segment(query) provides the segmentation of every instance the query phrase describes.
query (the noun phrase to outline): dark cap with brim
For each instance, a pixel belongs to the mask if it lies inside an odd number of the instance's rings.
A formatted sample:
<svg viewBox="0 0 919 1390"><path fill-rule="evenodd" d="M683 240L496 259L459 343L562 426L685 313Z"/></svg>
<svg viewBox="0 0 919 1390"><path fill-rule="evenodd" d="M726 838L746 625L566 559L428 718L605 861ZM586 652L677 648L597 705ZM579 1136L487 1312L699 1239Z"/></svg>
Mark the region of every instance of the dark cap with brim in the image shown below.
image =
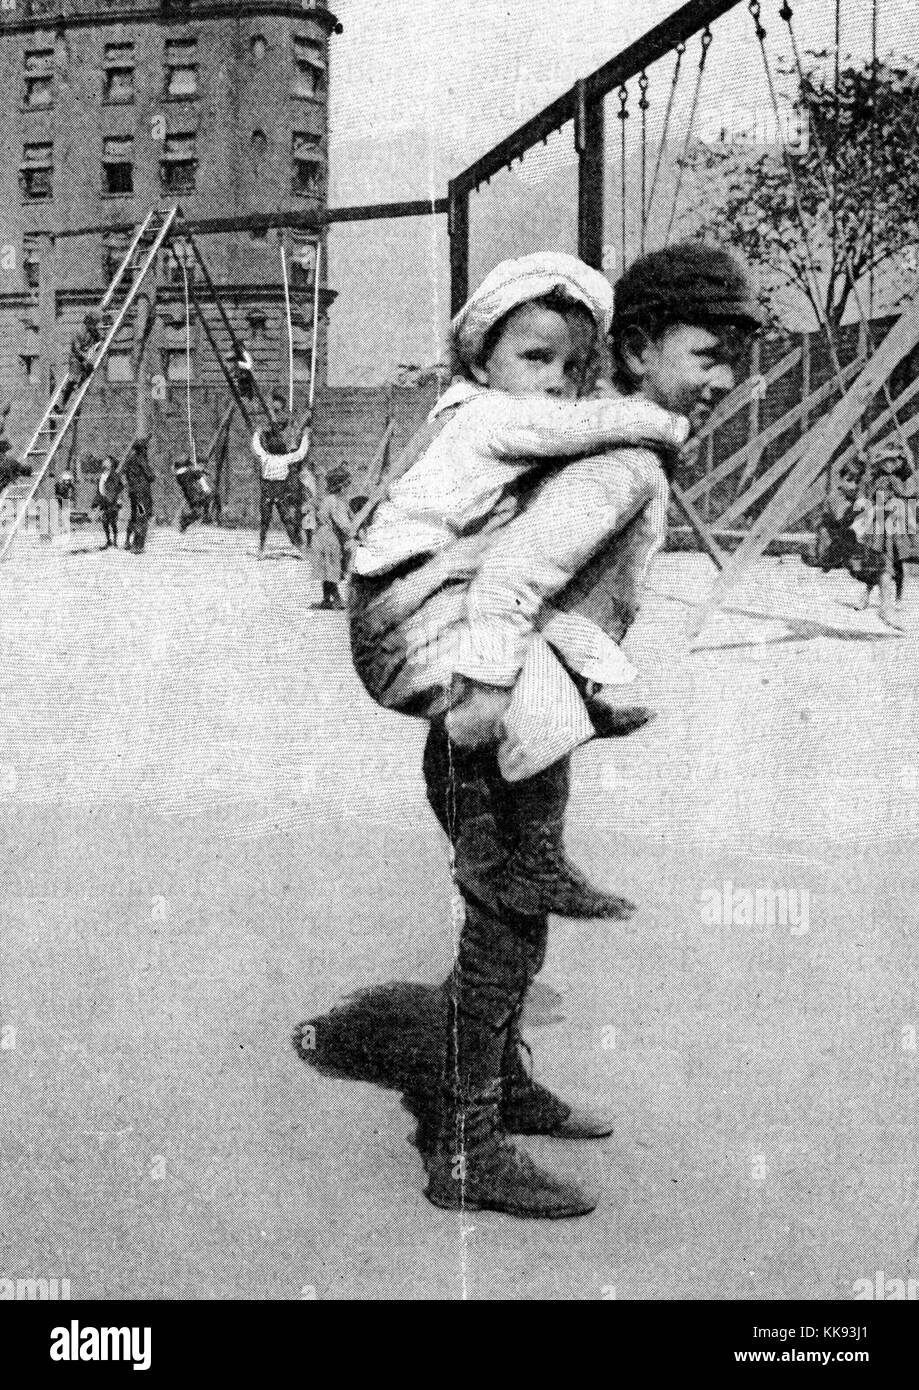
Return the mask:
<svg viewBox="0 0 919 1390"><path fill-rule="evenodd" d="M745 266L726 250L700 242L685 242L672 245L638 258L624 273L615 286L614 328L653 317L691 324L730 323L754 331L765 324L766 316L756 297Z"/></svg>

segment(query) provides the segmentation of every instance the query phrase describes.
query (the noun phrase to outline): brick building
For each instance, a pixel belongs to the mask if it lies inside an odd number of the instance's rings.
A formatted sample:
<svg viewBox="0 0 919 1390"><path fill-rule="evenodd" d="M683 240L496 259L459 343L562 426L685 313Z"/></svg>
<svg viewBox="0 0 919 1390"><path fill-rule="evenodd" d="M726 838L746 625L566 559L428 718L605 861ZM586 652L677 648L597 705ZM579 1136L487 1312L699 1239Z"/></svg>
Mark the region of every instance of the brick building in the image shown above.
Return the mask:
<svg viewBox="0 0 919 1390"><path fill-rule="evenodd" d="M24 446L66 364L68 345L86 310L98 304L135 228L152 208L178 204L191 225L234 327L250 348L263 386L286 385L287 345L280 246L286 246L292 278L295 366L299 405L308 376L312 346L312 244L324 237L327 181L329 47L339 21L324 5L305 0L11 0L0 0L0 83L8 98L0 156L0 400L14 402L7 429L16 449ZM169 515L174 499L168 464L178 451L188 452L186 402L188 362L182 275L166 253L99 374L80 421L76 456L121 451L131 440L139 407L149 411L157 468L164 482L157 510ZM197 448L202 455L229 396L218 363L191 315L191 398ZM248 520L252 511L251 467L244 437L235 435L227 484L227 516ZM193 285L221 342L229 344L202 284ZM153 310L153 325L141 360L138 323ZM324 315L335 297L322 276L321 302ZM319 380L325 375L325 334L320 330Z"/></svg>

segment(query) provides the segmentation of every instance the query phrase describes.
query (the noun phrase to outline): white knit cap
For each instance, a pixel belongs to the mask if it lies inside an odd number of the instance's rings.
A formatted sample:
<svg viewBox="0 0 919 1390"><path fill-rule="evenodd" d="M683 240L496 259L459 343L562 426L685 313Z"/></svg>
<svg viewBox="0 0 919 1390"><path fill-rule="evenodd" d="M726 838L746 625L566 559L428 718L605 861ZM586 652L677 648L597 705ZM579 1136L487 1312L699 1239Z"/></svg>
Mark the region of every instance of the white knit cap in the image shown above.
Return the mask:
<svg viewBox="0 0 919 1390"><path fill-rule="evenodd" d="M500 263L490 272L453 320L451 334L455 352L460 359L470 365L479 362L485 337L492 327L514 309L528 302L543 298L559 288L587 308L593 318L600 336L606 336L612 321L614 299L612 287L604 275L574 256L564 253L538 252Z"/></svg>

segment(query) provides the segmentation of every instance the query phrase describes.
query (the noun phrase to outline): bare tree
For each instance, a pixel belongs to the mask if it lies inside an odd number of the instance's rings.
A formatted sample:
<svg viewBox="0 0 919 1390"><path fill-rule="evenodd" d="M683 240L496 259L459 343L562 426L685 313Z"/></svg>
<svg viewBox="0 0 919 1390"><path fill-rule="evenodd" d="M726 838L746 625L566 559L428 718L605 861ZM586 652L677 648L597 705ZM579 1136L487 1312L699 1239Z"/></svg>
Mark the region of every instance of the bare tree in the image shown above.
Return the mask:
<svg viewBox="0 0 919 1390"><path fill-rule="evenodd" d="M916 269L919 234L919 64L907 57L840 69L838 85L824 53L811 52L802 83L796 67L780 67L780 79L792 96L768 143L749 132L724 132L713 141L694 143L685 165L695 189L693 216L696 231L735 247L760 269L764 304L781 288L803 297L816 318L838 326L856 296L866 312L870 276L887 287L887 309L903 296L890 291L896 268Z"/></svg>

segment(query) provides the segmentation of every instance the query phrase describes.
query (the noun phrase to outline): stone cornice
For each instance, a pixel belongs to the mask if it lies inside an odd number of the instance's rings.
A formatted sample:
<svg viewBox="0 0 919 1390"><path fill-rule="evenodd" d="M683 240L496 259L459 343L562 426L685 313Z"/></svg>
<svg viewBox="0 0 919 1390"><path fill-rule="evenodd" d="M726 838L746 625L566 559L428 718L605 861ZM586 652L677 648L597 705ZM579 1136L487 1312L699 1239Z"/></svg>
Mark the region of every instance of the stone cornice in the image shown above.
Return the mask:
<svg viewBox="0 0 919 1390"><path fill-rule="evenodd" d="M305 7L294 0L196 0L192 3L169 6L150 4L148 0L132 5L129 0L116 0L110 4L101 3L97 12L84 13L67 0L59 0L54 13L32 16L23 19L10 17L16 12L0 11L0 35L45 31L64 32L69 29L146 24L161 26L189 24L217 18L243 19L267 14L302 20L309 18L314 19L331 35L342 32L343 26L332 12L322 5Z"/></svg>

